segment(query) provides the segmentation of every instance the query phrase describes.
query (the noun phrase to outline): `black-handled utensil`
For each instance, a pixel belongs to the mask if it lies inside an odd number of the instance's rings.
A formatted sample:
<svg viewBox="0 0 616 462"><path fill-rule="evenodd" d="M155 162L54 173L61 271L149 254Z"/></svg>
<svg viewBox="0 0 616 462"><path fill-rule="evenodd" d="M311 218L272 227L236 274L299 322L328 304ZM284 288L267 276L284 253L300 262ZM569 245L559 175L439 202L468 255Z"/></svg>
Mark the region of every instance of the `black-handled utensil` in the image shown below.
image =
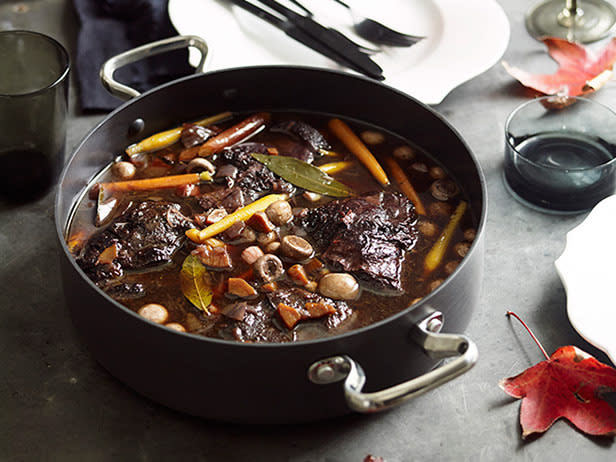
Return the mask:
<svg viewBox="0 0 616 462"><path fill-rule="evenodd" d="M261 3L280 14L283 18L277 16L246 0L230 0L231 2L282 30L285 34L336 62L377 80L384 80L381 68L370 57L359 50L356 46L310 18L297 13L272 0L260 0Z"/></svg>

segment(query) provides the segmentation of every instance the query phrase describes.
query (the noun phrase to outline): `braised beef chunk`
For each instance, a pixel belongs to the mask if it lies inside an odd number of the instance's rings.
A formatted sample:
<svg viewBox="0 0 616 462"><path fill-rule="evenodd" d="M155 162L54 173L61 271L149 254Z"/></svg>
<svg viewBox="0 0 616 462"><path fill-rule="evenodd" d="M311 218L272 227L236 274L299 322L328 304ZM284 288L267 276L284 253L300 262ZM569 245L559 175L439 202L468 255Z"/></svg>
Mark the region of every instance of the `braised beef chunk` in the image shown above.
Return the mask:
<svg viewBox="0 0 616 462"><path fill-rule="evenodd" d="M277 123L271 127L271 131L280 131L285 133L294 135L308 145L314 153L318 153L320 149L329 150L332 148L320 132L310 125L302 121L293 120Z"/></svg>
<svg viewBox="0 0 616 462"><path fill-rule="evenodd" d="M236 186L230 188L222 188L202 194L197 200L200 206L206 211L215 208L222 207L229 213L230 213L247 204L244 194L240 188Z"/></svg>
<svg viewBox="0 0 616 462"><path fill-rule="evenodd" d="M184 234L187 229L194 227L193 222L182 214L178 204L165 201L146 200L131 207L123 214L112 221L108 227L95 235L89 240L77 262L88 275L97 283L106 280L122 276L125 269L140 269L154 266L169 262L176 250L180 247L184 240ZM111 262L101 261L101 254L105 249L115 245L115 255L111 258Z"/></svg>
<svg viewBox="0 0 616 462"><path fill-rule="evenodd" d="M119 300L136 299L144 296L146 292L144 285L140 283L119 283L117 284L112 284L105 288L106 293L112 297Z"/></svg>
<svg viewBox="0 0 616 462"><path fill-rule="evenodd" d="M401 269L405 253L415 245L418 234L416 228L417 216L413 204L404 196L398 193L383 192L367 194L357 197L332 201L322 206L310 210L300 221L321 251L321 258L337 270L350 272L363 282L365 287L377 290L392 290L398 292L402 291L401 276Z"/></svg>
<svg viewBox="0 0 616 462"><path fill-rule="evenodd" d="M266 300L251 303L240 301L231 303L222 309L222 317L210 329L216 333L215 336L243 342L285 342L290 340L287 334L276 327L272 322L274 315L274 311ZM207 335L207 331L202 333Z"/></svg>
<svg viewBox="0 0 616 462"><path fill-rule="evenodd" d="M231 212L257 199L264 194L275 193L290 193L295 190L294 186L280 178L252 157L252 153L268 154L268 147L260 143L245 143L223 150L219 155L216 163L220 166L234 166L238 168L238 173L231 183L233 186L204 193L198 200L200 206L205 210L221 206L225 208L227 212Z"/></svg>

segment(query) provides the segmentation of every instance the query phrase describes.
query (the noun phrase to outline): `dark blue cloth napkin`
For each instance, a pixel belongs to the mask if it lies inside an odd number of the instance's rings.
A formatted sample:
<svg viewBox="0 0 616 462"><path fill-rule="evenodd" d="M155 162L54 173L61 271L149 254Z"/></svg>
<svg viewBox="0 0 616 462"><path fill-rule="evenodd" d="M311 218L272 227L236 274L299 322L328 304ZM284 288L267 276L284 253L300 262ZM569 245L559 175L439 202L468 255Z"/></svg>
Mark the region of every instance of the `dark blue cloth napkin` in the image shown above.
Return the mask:
<svg viewBox="0 0 616 462"><path fill-rule="evenodd" d="M121 100L108 94L100 82L99 69L107 59L117 54L145 43L177 35L168 16L167 6L168 0L72 0L80 23L80 27L77 39L77 52L75 66L75 71L79 88L79 97L82 109L86 111L109 111L121 104ZM165 82L194 72L188 63L188 50L178 50L126 66L115 73L115 79L140 91L151 88Z"/></svg>

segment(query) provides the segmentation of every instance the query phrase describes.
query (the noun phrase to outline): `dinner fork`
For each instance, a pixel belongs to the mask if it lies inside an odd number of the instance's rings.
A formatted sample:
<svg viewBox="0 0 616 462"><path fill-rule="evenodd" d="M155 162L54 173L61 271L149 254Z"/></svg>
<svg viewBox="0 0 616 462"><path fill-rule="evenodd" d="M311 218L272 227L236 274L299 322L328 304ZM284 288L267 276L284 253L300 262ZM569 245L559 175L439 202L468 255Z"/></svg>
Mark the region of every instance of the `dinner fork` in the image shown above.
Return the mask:
<svg viewBox="0 0 616 462"><path fill-rule="evenodd" d="M353 27L356 33L361 37L374 43L390 46L407 47L414 45L426 37L406 34L395 30L371 18L366 17L359 14L348 4L342 0L332 0L349 10L354 23Z"/></svg>
<svg viewBox="0 0 616 462"><path fill-rule="evenodd" d="M373 55L378 53L382 51L381 49L375 48L370 47L363 44L358 43L352 40L348 37L339 31L333 28L329 27L328 28L332 33L337 35L341 39L356 47L361 51L369 55ZM293 4L300 8L308 17L314 18L314 13L305 6L298 0L288 0Z"/></svg>

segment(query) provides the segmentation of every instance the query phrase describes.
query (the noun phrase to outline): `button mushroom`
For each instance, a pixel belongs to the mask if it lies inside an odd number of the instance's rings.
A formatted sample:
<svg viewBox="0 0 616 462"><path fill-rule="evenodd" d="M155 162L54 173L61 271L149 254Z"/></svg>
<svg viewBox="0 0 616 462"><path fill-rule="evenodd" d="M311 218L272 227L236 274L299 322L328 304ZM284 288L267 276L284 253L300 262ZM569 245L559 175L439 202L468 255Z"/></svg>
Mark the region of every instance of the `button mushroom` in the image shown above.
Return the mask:
<svg viewBox="0 0 616 462"><path fill-rule="evenodd" d="M271 204L265 211L269 219L273 224L277 226L281 226L289 222L293 217L293 210L288 201L284 200L280 200Z"/></svg>
<svg viewBox="0 0 616 462"><path fill-rule="evenodd" d="M430 188L430 192L434 198L440 201L446 201L450 199L456 195L459 191L457 185L453 181L440 179L433 182Z"/></svg>
<svg viewBox="0 0 616 462"><path fill-rule="evenodd" d="M266 246L271 243L276 241L278 237L277 233L274 231L270 231L272 232L262 233L258 233L256 237L257 243L263 246Z"/></svg>
<svg viewBox="0 0 616 462"><path fill-rule="evenodd" d="M359 291L359 285L356 279L351 274L345 273L328 273L319 280L318 289L320 294L326 297L337 300L351 300L357 298Z"/></svg>
<svg viewBox="0 0 616 462"><path fill-rule="evenodd" d="M294 260L301 261L310 258L314 252L312 245L302 237L295 235L285 235L281 241L281 250L282 254Z"/></svg>
<svg viewBox="0 0 616 462"><path fill-rule="evenodd" d="M394 149L393 153L394 157L395 157L402 160L413 160L415 157L415 153L413 149L409 146L403 145Z"/></svg>
<svg viewBox="0 0 616 462"><path fill-rule="evenodd" d="M133 178L135 175L137 170L135 166L131 162L123 161L115 162L111 168L111 172L114 177L123 180L127 180Z"/></svg>
<svg viewBox="0 0 616 462"><path fill-rule="evenodd" d="M137 311L138 314L151 321L160 324L162 324L166 322L168 318L168 312L166 308L159 304L151 303L143 306Z"/></svg>
<svg viewBox="0 0 616 462"><path fill-rule="evenodd" d="M360 135L361 139L368 145L375 145L383 143L385 138L383 134L379 132L372 130L365 130Z"/></svg>
<svg viewBox="0 0 616 462"><path fill-rule="evenodd" d="M184 326L182 324L174 322L169 323L165 324L165 327L180 332L186 332L186 330Z"/></svg>
<svg viewBox="0 0 616 462"><path fill-rule="evenodd" d="M277 256L270 254L265 254L254 262L253 268L255 275L264 282L270 282L279 279L284 273L284 268L282 262Z"/></svg>

